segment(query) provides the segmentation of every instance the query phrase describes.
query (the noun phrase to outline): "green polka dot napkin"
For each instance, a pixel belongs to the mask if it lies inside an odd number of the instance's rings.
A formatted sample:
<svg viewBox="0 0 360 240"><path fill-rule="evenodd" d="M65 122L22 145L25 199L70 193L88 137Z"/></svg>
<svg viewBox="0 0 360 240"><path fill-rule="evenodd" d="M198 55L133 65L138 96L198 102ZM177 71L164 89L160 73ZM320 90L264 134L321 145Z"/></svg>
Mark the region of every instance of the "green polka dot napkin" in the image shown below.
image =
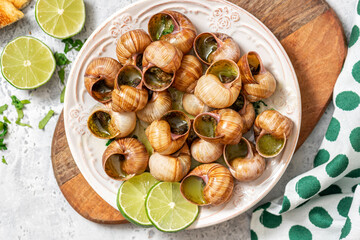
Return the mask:
<svg viewBox="0 0 360 240"><path fill-rule="evenodd" d="M260 206L254 210L251 222L251 240L280 240L284 239L297 240L322 240L343 239L360 240L360 42L359 38L360 14L360 1L357 8L356 23L350 36L348 55L341 73L334 88L333 99L335 106L335 111L322 144L314 160L314 169L294 178L287 184L284 196L278 199Z"/></svg>

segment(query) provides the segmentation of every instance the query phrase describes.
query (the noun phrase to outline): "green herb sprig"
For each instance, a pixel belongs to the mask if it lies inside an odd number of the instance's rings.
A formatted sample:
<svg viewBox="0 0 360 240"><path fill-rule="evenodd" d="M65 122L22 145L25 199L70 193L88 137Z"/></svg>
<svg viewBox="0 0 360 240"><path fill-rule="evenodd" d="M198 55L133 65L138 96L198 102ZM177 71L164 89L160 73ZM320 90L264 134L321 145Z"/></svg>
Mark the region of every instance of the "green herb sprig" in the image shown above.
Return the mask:
<svg viewBox="0 0 360 240"><path fill-rule="evenodd" d="M86 40L86 38L83 43L80 39L78 39L74 40L70 38L62 40L62 42L66 44L65 45L64 49L64 53L60 53L56 52L54 55L56 62L57 66L59 67L58 74L60 81L64 86L61 92L60 97L60 102L62 103L64 102L65 92L66 87L65 86L65 69L67 65L71 63L71 61L67 58L65 54L74 49L79 52L82 47Z"/></svg>
<svg viewBox="0 0 360 240"><path fill-rule="evenodd" d="M3 115L4 122L0 121L0 150L7 150L7 147L5 143L4 144L4 139L6 135L8 132L8 122L10 125L10 121L4 116ZM4 105L0 107L1 114L3 114L4 111L7 110L8 106L7 104ZM3 158L2 162L4 163L4 161L6 162L3 156L2 160Z"/></svg>
<svg viewBox="0 0 360 240"><path fill-rule="evenodd" d="M116 139L109 139L106 143L105 145L108 146Z"/></svg>
<svg viewBox="0 0 360 240"><path fill-rule="evenodd" d="M61 53L55 52L54 57L55 57L56 65L59 66L63 66L67 65L71 63L70 59L69 61L65 54Z"/></svg>
<svg viewBox="0 0 360 240"><path fill-rule="evenodd" d="M41 129L45 129L44 128L48 122L54 114L54 111L53 110L49 110L49 111L45 117L40 121L38 126L40 130Z"/></svg>
<svg viewBox="0 0 360 240"><path fill-rule="evenodd" d="M86 41L85 39L83 43L80 39L78 39L74 40L70 38L62 40L63 43L65 43L64 53L66 54L67 53L73 49L77 50L75 51L80 51L80 50L85 42Z"/></svg>
<svg viewBox="0 0 360 240"><path fill-rule="evenodd" d="M1 122L0 120L0 150L7 150L6 144L4 143L4 139L8 131L8 126L6 122Z"/></svg>
<svg viewBox="0 0 360 240"><path fill-rule="evenodd" d="M24 116L23 109L25 105L30 103L30 101L28 100L24 100L20 101L15 95L11 96L12 101L12 105L15 107L18 114L18 117L16 121L15 122L17 125L29 127L31 128L31 125L23 123L21 123L21 119L22 120Z"/></svg>
<svg viewBox="0 0 360 240"><path fill-rule="evenodd" d="M4 156L2 156L2 163L6 165L8 165L7 161L6 161Z"/></svg>
<svg viewBox="0 0 360 240"><path fill-rule="evenodd" d="M11 123L7 117L5 116L3 116L3 119L5 123L11 124Z"/></svg>
<svg viewBox="0 0 360 240"><path fill-rule="evenodd" d="M4 114L2 113L7 110L8 106L7 104L3 104L5 105L0 106L0 114Z"/></svg>

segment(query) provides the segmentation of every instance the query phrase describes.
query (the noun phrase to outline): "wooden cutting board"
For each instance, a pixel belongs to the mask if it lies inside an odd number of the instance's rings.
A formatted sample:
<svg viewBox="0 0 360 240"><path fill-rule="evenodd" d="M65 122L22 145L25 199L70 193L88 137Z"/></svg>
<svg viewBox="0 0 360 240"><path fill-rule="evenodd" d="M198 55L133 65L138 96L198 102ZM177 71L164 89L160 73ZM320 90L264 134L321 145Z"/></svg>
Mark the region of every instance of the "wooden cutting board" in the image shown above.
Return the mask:
<svg viewBox="0 0 360 240"><path fill-rule="evenodd" d="M229 0L251 13L259 19L274 33L286 50L295 68L300 86L302 103L302 124L298 147L305 141L319 120L331 98L333 87L342 67L347 51L345 38L341 24L335 13L324 0ZM65 134L63 118L63 114L61 114L53 136L52 149L52 160L55 177L63 194L72 207L81 215L87 219L99 223L114 224L126 222L119 212L102 200L88 184L75 164L68 146Z"/></svg>

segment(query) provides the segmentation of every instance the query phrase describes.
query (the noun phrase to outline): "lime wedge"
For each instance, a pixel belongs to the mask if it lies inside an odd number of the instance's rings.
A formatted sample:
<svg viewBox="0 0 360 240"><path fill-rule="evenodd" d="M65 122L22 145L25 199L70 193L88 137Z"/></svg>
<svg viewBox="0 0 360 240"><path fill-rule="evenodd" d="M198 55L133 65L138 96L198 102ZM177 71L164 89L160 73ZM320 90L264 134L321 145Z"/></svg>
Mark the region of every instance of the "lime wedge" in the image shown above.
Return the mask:
<svg viewBox="0 0 360 240"><path fill-rule="evenodd" d="M38 23L44 32L51 36L56 38L65 39L75 35L81 31L84 25L85 21L85 6L83 0L38 0L36 4L35 11L35 16Z"/></svg>
<svg viewBox="0 0 360 240"><path fill-rule="evenodd" d="M6 45L1 55L0 61L1 63L1 70L2 74L7 81L15 87L21 89L33 89L38 87L49 81L55 70L56 64L53 54L49 48L44 43L32 37L24 36L23 37L19 37L13 40Z"/></svg>
<svg viewBox="0 0 360 240"><path fill-rule="evenodd" d="M159 182L158 184L154 185L152 189L150 190L146 199L145 205L147 214L149 219L158 230L165 232L176 232L184 229L191 225L196 219L199 213L198 206L189 202L181 195L180 188L180 183L176 182Z"/></svg>
<svg viewBox="0 0 360 240"><path fill-rule="evenodd" d="M150 173L146 172L142 174L134 177L125 182L120 186L117 197L117 205L119 210L126 219L131 222L138 225L143 226L153 226L146 215L145 206L145 199L149 190L152 186L158 182Z"/></svg>

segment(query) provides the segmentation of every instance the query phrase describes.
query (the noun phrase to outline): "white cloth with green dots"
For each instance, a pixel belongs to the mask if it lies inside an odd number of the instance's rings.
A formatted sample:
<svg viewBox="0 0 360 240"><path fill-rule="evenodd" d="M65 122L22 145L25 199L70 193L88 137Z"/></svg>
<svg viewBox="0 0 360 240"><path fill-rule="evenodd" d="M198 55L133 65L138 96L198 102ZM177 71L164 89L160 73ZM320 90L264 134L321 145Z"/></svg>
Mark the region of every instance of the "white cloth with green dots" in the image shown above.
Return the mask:
<svg viewBox="0 0 360 240"><path fill-rule="evenodd" d="M271 202L266 203L254 210L251 222L251 240L280 240L284 239L297 240L333 240L343 239L360 240L360 42L359 38L360 16L360 1L356 10L355 24L350 37L348 53L344 66L335 86L333 96L335 111L319 151L315 157L313 169L293 179L287 184L284 196Z"/></svg>

